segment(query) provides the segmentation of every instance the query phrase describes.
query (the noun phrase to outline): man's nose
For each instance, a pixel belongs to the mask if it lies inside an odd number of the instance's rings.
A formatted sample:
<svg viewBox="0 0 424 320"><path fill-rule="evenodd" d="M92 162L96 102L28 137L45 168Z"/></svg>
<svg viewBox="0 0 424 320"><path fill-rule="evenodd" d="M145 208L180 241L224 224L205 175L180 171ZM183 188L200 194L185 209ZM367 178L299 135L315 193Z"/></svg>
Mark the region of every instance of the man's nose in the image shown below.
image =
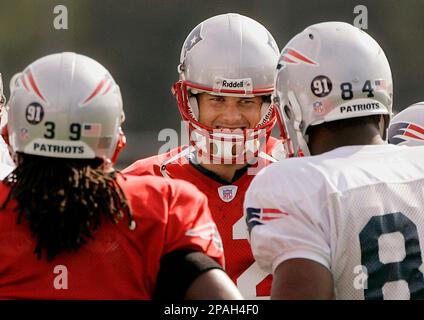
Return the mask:
<svg viewBox="0 0 424 320"><path fill-rule="evenodd" d="M227 101L225 106L223 116L227 121L231 121L234 122L239 120L242 118L242 114L239 105L237 101Z"/></svg>

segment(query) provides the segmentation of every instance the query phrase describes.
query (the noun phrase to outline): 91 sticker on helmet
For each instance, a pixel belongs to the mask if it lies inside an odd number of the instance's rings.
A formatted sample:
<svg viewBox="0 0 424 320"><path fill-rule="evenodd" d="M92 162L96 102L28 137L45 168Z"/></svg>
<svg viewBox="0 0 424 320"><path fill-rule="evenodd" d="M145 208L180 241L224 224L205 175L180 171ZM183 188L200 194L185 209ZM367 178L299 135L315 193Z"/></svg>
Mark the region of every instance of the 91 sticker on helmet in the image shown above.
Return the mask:
<svg viewBox="0 0 424 320"><path fill-rule="evenodd" d="M10 115L8 124L9 142L14 152L50 157L83 159L100 158L110 161L114 156L116 148L122 138L120 128L123 117L122 97L119 88L107 70L100 64L91 58L73 53L62 53L46 56L32 63L21 73L16 74L11 81Z"/></svg>
<svg viewBox="0 0 424 320"><path fill-rule="evenodd" d="M301 151L308 156L309 152L307 144L308 138L306 132L308 127L332 121L357 117L373 115L387 115L387 122L391 115L393 90L391 69L383 50L373 38L363 31L349 24L341 22L326 22L310 26L290 40L282 52L277 68L274 97L275 102L283 119L296 154Z"/></svg>

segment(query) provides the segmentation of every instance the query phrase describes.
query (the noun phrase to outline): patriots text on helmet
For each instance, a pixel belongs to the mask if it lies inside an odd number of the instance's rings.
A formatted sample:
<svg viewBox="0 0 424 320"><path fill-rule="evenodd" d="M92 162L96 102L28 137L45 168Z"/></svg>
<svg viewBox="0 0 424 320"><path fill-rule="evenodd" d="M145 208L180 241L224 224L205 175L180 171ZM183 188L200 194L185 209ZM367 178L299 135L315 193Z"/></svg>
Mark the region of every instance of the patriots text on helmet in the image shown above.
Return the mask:
<svg viewBox="0 0 424 320"><path fill-rule="evenodd" d="M84 146L70 146L58 145L42 143L34 143L33 145L33 149L34 151L45 152L63 154L83 154L84 152Z"/></svg>
<svg viewBox="0 0 424 320"><path fill-rule="evenodd" d="M365 103L363 104L355 104L347 106L344 106L340 107L340 111L341 113L354 112L369 110L375 110L380 109L380 104L378 103Z"/></svg>

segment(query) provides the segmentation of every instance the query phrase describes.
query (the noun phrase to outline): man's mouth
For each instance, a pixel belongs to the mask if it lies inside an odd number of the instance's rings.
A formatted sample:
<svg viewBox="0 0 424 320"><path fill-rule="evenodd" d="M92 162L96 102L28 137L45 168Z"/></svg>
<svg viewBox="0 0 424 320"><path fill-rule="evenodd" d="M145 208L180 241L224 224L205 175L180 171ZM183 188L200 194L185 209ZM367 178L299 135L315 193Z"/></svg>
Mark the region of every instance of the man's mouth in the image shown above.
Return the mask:
<svg viewBox="0 0 424 320"><path fill-rule="evenodd" d="M244 130L248 128L245 126L241 126L241 127L239 126L235 127L237 126L215 126L215 129L224 130L233 130L231 131L238 130Z"/></svg>

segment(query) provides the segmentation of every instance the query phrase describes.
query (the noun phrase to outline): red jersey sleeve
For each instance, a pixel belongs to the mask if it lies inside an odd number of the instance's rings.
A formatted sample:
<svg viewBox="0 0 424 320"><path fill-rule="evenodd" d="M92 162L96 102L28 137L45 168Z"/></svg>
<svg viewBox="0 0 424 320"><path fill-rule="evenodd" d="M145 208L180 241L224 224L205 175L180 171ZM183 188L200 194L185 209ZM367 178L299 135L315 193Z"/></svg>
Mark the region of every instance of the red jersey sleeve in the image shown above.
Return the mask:
<svg viewBox="0 0 424 320"><path fill-rule="evenodd" d="M180 180L173 180L174 183L170 185L171 192L169 196L169 211L168 221L165 234L165 243L163 255L175 250L191 248L195 250L203 252L217 261L224 267L223 247L222 241L215 223L210 212L206 196L202 193L193 185L187 182Z"/></svg>

